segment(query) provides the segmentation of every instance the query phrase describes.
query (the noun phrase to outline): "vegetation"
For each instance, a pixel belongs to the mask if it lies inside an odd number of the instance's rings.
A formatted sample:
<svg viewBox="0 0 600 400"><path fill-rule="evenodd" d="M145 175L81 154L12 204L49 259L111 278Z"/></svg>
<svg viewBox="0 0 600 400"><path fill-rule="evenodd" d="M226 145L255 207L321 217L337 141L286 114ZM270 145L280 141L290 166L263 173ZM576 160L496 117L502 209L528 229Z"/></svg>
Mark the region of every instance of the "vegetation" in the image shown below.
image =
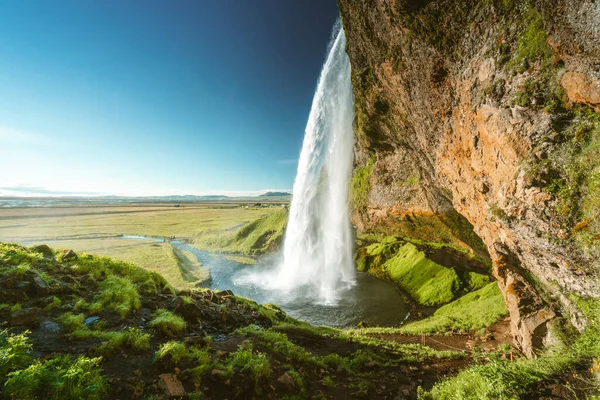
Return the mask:
<svg viewBox="0 0 600 400"><path fill-rule="evenodd" d="M450 302L459 294L463 285L458 275L454 269L442 266L430 260L411 243L399 241L391 236L359 250L357 254L357 266L359 270L368 272L381 278L389 279L397 283L413 297L418 303L429 306L436 306Z"/></svg>
<svg viewBox="0 0 600 400"><path fill-rule="evenodd" d="M411 323L398 330L406 334L457 332L466 332L490 326L508 313L502 294L498 288L497 282L491 282L482 288L467 294L456 300L439 308L433 315L423 320Z"/></svg>
<svg viewBox="0 0 600 400"><path fill-rule="evenodd" d="M254 265L256 264L256 260L254 258L242 256L225 256L225 258L231 261L233 261L240 264L250 265Z"/></svg>
<svg viewBox="0 0 600 400"><path fill-rule="evenodd" d="M154 328L159 332L166 336L174 336L180 333L185 330L187 325L184 319L177 315L171 312L164 309L158 309L155 315L155 318L151 321L149 325Z"/></svg>
<svg viewBox="0 0 600 400"><path fill-rule="evenodd" d="M374 168L375 162L375 158L372 156L364 167L355 168L351 182L351 189L352 201L354 209L361 210L366 208L368 201L368 194L370 190L370 178Z"/></svg>
<svg viewBox="0 0 600 400"><path fill-rule="evenodd" d="M278 248L282 242L287 222L287 211L283 210L279 210L266 215L242 227L236 231L229 231L212 233L203 235L194 239L192 245L197 248L226 253L235 253L251 255L268 253Z"/></svg>
<svg viewBox="0 0 600 400"><path fill-rule="evenodd" d="M4 384L3 393L13 399L33 400L41 398L61 400L92 399L103 399L106 392L106 383L102 377L99 365L101 358L89 358L81 356L75 359L68 355L58 355L44 361L33 358L30 354L32 346L28 338L28 332L17 335L10 335L3 330L0 334L0 383Z"/></svg>
<svg viewBox="0 0 600 400"><path fill-rule="evenodd" d="M110 257L113 259L138 265L148 270L158 272L173 287L183 290L192 289L199 280L207 279L206 269L201 276L186 276L186 270L203 271L201 266L195 259L184 254L176 254L170 242L158 242L153 238L175 237L180 239L199 238L225 232L234 232L241 225L250 223L266 215L281 210L266 208L244 208L234 205L206 205L186 205L178 208L161 205L136 205L113 207L104 206L80 208L39 208L34 211L30 209L8 208L0 209L0 242L13 240L18 237L21 244L30 245L51 240L56 248L68 248L80 253L87 253ZM127 240L119 237L123 235L136 235L151 238L146 240ZM60 214L62 224L56 225L53 215ZM202 245L196 247L211 250ZM28 218L20 218L26 214ZM192 246L196 245L190 240Z"/></svg>

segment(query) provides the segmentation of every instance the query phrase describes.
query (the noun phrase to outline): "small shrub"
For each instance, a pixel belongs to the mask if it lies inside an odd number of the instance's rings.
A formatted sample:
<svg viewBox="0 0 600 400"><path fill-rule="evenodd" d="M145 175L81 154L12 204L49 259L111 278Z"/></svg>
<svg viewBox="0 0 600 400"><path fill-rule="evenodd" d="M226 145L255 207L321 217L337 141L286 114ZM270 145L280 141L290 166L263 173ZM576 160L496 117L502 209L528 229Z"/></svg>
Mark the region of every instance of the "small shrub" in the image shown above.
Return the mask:
<svg viewBox="0 0 600 400"><path fill-rule="evenodd" d="M74 360L69 355L61 355L44 362L37 361L24 369L10 373L4 387L4 393L10 397L25 400L32 400L40 398L62 400L77 400L82 399L99 400L104 398L107 386L102 376L99 364L102 358L89 358L82 356Z"/></svg>
<svg viewBox="0 0 600 400"><path fill-rule="evenodd" d="M187 325L185 321L179 316L171 312L164 309L158 309L155 315L155 318L151 321L149 325L157 330L161 333L166 336L174 336L184 331Z"/></svg>
<svg viewBox="0 0 600 400"><path fill-rule="evenodd" d="M5 330L0 331L0 384L4 383L8 374L13 371L24 368L31 363L32 359L30 354L32 347L28 340L29 331L16 335L10 334Z"/></svg>

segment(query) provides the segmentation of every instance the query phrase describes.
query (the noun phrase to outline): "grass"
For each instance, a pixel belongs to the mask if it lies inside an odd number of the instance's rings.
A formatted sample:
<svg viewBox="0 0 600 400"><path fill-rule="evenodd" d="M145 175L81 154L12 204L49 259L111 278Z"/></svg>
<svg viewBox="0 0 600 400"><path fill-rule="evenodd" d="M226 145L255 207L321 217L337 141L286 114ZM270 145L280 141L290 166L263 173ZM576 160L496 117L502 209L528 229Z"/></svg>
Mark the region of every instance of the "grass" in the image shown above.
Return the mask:
<svg viewBox="0 0 600 400"><path fill-rule="evenodd" d="M58 400L73 400L83 398L93 400L104 398L107 386L101 375L99 364L102 358L91 358L80 356L75 359L68 355L58 355L43 362L31 356L32 345L29 341L28 331L18 335L9 334L5 331L0 331L0 384L4 385L3 394L9 398L27 400L32 400L40 398Z"/></svg>
<svg viewBox="0 0 600 400"><path fill-rule="evenodd" d="M309 361L313 356L302 347L298 346L291 342L286 334L270 330L260 329L256 329L252 326L248 326L235 332L246 337L254 337L264 346L277 353L281 354L286 357L298 361Z"/></svg>
<svg viewBox="0 0 600 400"><path fill-rule="evenodd" d="M249 373L254 383L255 392L258 391L260 383L270 378L271 374L271 365L267 357L264 353L253 350L252 344L248 342L244 342L242 345L238 346L238 350L230 355L230 365L239 369L241 373Z"/></svg>
<svg viewBox="0 0 600 400"><path fill-rule="evenodd" d="M433 315L423 320L411 323L399 329L399 332L407 334L434 333L442 333L451 331L456 332L465 332L487 327L496 322L501 318L508 314L504 299L498 287L497 282L492 282L480 289L467 294L456 300L439 308Z"/></svg>
<svg viewBox="0 0 600 400"><path fill-rule="evenodd" d="M492 279L487 275L482 274L470 271L467 271L463 276L469 291L475 291L483 288L489 284Z"/></svg>
<svg viewBox="0 0 600 400"><path fill-rule="evenodd" d="M80 340L92 338L97 338L102 340L103 342L95 351L97 355L108 356L116 354L127 348L140 352L148 350L150 346L150 335L137 328L133 328L123 331L109 331L91 330L86 327L82 328L73 332L69 337L74 340Z"/></svg>
<svg viewBox="0 0 600 400"><path fill-rule="evenodd" d="M174 336L182 332L186 329L187 325L185 321L179 316L171 312L164 309L160 309L156 311L155 318L151 321L150 321L149 325L165 336L169 337Z"/></svg>
<svg viewBox="0 0 600 400"><path fill-rule="evenodd" d="M534 359L521 359L515 362L494 359L489 363L475 366L462 371L457 376L438 382L428 394L421 390L421 399L451 399L474 398L485 400L500 399L516 399L523 398L529 394L532 386L541 382L554 380L560 374L568 374L570 379L577 379L577 369L587 366L594 373L600 364L600 299L583 299L571 294L570 297L590 323L581 335L575 334L570 335L563 332L562 337L563 342L556 345ZM586 386L592 385L600 393L596 382L585 382Z"/></svg>
<svg viewBox="0 0 600 400"><path fill-rule="evenodd" d="M227 231L240 225L250 223L263 216L273 213L279 209L251 208L247 209L232 205L187 205L177 208L167 205L133 205L123 206L60 207L11 209L7 208L0 209L0 242L15 242L27 246L35 244L52 242L54 248L69 248L79 253L83 252L104 256L138 265L151 271L160 272L173 287L184 290L191 289L195 284L185 279L180 269L179 262L170 243L160 243L150 240L126 240L117 238L123 235L137 235L149 237L168 237L187 238ZM22 259L31 265L32 258L41 259L42 255L33 251ZM10 265L19 265L14 260L10 260Z"/></svg>
<svg viewBox="0 0 600 400"><path fill-rule="evenodd" d="M249 265L255 265L257 261L253 258L242 256L225 256L225 258L231 261L233 261L240 264Z"/></svg>
<svg viewBox="0 0 600 400"><path fill-rule="evenodd" d="M429 306L435 306L447 303L453 300L461 288L461 282L456 272L452 269L444 267L426 258L425 254L421 252L412 244L406 242L398 251L395 255L383 264L383 268L392 280L398 283L417 301L421 304Z"/></svg>
<svg viewBox="0 0 600 400"><path fill-rule="evenodd" d="M82 355L75 359L68 355L59 355L47 361L36 361L24 369L10 373L4 387L4 394L12 398L17 398L23 400L32 400L40 398L62 400L77 400L83 398L91 400L103 399L108 386L102 377L99 365L101 358L89 358Z"/></svg>
<svg viewBox="0 0 600 400"><path fill-rule="evenodd" d="M128 279L115 276L111 276L100 283L100 293L94 299L94 303L90 304L89 311L95 314L107 309L113 311L123 319L127 317L132 310L136 310L140 308L141 304L138 292L134 284Z"/></svg>
<svg viewBox="0 0 600 400"><path fill-rule="evenodd" d="M261 254L267 253L276 250L282 242L287 222L287 211L282 210L272 212L257 219L235 231L218 232L207 234L194 238L191 245L200 249L228 253L234 253L250 255Z"/></svg>
<svg viewBox="0 0 600 400"><path fill-rule="evenodd" d="M86 328L85 327L84 322L85 318L84 314L75 314L68 312L63 314L56 318L56 322L61 326L61 328L67 332L72 332Z"/></svg>

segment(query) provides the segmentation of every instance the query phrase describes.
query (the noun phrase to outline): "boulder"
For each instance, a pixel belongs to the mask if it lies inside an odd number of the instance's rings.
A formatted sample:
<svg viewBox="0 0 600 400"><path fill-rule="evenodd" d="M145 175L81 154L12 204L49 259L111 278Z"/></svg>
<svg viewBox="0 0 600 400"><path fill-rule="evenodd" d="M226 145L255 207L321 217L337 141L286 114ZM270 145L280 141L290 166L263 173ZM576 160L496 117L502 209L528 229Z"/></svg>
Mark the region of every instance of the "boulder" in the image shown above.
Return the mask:
<svg viewBox="0 0 600 400"><path fill-rule="evenodd" d="M170 398L179 397L185 396L186 393L184 387L175 374L169 373L159 375L159 379L158 386L164 391L165 395Z"/></svg>
<svg viewBox="0 0 600 400"><path fill-rule="evenodd" d="M25 326L34 327L39 325L39 319L38 315L41 310L35 306L30 308L26 308L16 311L11 314L10 325L13 326Z"/></svg>

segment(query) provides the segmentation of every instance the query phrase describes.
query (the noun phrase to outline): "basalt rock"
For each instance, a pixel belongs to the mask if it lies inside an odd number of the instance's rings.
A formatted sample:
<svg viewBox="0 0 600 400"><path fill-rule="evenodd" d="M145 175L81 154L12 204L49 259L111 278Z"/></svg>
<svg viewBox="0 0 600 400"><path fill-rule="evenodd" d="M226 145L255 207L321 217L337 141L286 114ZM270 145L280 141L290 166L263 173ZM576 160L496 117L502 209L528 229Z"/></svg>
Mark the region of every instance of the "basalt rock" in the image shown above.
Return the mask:
<svg viewBox="0 0 600 400"><path fill-rule="evenodd" d="M462 0L338 0L350 58L355 102L355 173L353 180L355 210L351 220L360 233L381 233L458 246L494 263L493 271L509 308L515 342L528 357L547 342L552 321L574 307L567 294L582 297L600 297L598 282L600 238L598 231L599 209L590 208L593 185L586 184L598 165L592 156L573 180L567 167L589 139L582 115L592 115L600 109L600 3L587 0L530 1ZM582 330L586 322L570 311L572 325ZM583 229L587 235L585 240L578 238Z"/></svg>

